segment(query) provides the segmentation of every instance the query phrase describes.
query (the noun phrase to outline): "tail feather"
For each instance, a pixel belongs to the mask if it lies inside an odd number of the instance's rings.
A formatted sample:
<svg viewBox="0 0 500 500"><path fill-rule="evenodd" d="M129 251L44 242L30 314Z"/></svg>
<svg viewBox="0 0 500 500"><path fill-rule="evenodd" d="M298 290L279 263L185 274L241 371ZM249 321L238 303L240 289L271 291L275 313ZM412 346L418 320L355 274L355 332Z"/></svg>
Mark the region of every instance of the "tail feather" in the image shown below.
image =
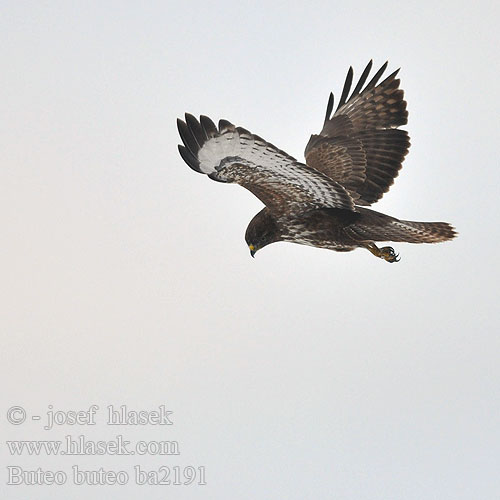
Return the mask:
<svg viewBox="0 0 500 500"><path fill-rule="evenodd" d="M369 241L380 242L384 241L418 243L434 243L446 241L454 238L457 234L454 228L449 224L445 222L421 222L401 220L386 215L366 208L357 207L358 212L361 214L361 218L347 228L347 232L354 238L359 241Z"/></svg>
<svg viewBox="0 0 500 500"><path fill-rule="evenodd" d="M454 238L457 234L454 228L449 224L445 222L426 222L404 221L392 221L385 229L390 235L389 241L399 242L420 243L434 243L446 241Z"/></svg>

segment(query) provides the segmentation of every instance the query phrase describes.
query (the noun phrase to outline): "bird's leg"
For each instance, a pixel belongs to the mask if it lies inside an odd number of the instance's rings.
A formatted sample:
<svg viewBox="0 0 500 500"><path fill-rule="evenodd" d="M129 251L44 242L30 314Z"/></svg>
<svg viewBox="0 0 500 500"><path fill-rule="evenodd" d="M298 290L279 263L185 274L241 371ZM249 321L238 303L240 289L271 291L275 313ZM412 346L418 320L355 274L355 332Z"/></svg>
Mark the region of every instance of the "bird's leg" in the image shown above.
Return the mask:
<svg viewBox="0 0 500 500"><path fill-rule="evenodd" d="M369 242L364 245L372 254L387 261L391 263L400 261L399 254L396 254L392 247L386 247L378 248L373 242Z"/></svg>

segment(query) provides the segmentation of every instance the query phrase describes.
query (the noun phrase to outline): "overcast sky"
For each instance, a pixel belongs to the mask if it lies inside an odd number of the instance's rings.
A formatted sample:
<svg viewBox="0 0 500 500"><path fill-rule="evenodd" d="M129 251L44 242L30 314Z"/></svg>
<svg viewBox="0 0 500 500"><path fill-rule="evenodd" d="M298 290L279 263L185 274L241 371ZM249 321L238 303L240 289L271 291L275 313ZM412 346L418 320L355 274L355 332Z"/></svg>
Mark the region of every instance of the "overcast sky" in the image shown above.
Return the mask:
<svg viewBox="0 0 500 500"><path fill-rule="evenodd" d="M2 440L56 440L70 434L96 440L177 440L179 456L12 456L0 442L2 499L76 499L349 499L500 499L500 364L498 191L500 183L498 151L499 9L497 2L226 2L133 2L3 1L0 10L2 76L0 80L0 168L2 309L1 320ZM394 244L402 262L391 265L360 249L346 254L283 243L270 245L251 260L244 238L245 228L262 204L240 186L218 184L190 170L177 153L176 118L188 112L226 119L259 135L301 160L309 135L320 130L330 90L339 98L348 66L359 76L370 58L376 67L389 60L389 72L401 66L400 77L408 104L411 148L396 184L374 208L402 219L450 221L460 233L457 240L439 245ZM134 465L150 470L178 466L206 467L206 486L135 486ZM104 422L108 404L149 411L166 404L175 425L111 427ZM68 481L62 486L7 486L7 466L66 472ZM97 425L61 425L49 431L30 417L54 410L88 410L92 404L99 405ZM72 484L72 466L128 472L126 486L80 486ZM18 405L26 409L27 421L21 425L8 424L6 410Z"/></svg>

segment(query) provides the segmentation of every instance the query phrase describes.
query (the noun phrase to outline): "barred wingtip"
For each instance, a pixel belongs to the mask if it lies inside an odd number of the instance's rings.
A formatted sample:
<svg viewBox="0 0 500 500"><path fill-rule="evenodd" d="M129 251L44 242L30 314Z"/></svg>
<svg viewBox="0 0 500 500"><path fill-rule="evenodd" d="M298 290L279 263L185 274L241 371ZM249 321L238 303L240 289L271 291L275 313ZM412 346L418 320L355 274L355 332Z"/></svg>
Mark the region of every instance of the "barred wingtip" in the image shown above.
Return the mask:
<svg viewBox="0 0 500 500"><path fill-rule="evenodd" d="M387 61L383 64L364 88L363 87L371 71L373 64L373 59L370 59L363 71L353 91L351 93L351 88L354 74L352 65L350 66L345 80L340 100L336 110L337 111L344 105L350 101L356 96L365 91L375 87L388 66L389 61ZM400 69L399 68L383 81L385 82L396 77ZM325 121L331 119L330 115L327 113Z"/></svg>

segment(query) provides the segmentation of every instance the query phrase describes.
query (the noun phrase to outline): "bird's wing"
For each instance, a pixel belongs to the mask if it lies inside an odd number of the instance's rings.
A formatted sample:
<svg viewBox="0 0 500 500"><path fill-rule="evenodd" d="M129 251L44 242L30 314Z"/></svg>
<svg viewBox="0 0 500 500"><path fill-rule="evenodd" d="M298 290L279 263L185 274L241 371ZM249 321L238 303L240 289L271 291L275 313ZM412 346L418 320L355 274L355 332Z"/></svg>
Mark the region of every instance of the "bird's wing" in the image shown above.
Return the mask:
<svg viewBox="0 0 500 500"><path fill-rule="evenodd" d="M376 85L388 65L385 63L365 87L372 65L370 60L351 94L350 91L353 79L353 69L349 69L337 110L331 117L335 98L330 94L323 128L318 135L312 135L305 149L306 164L346 187L358 205L369 205L377 201L388 191L399 171L410 144L407 132L397 128L407 123L408 115L403 91L399 87L398 70Z"/></svg>
<svg viewBox="0 0 500 500"><path fill-rule="evenodd" d="M344 187L320 172L301 163L261 138L240 127L236 127L225 120L220 120L218 129L209 117L201 116L199 122L193 115L185 114L185 121L177 120L179 133L184 144L178 146L182 158L193 170L208 175L212 180L239 184L253 193L271 210L277 212L291 212L323 207L354 209L353 200Z"/></svg>

